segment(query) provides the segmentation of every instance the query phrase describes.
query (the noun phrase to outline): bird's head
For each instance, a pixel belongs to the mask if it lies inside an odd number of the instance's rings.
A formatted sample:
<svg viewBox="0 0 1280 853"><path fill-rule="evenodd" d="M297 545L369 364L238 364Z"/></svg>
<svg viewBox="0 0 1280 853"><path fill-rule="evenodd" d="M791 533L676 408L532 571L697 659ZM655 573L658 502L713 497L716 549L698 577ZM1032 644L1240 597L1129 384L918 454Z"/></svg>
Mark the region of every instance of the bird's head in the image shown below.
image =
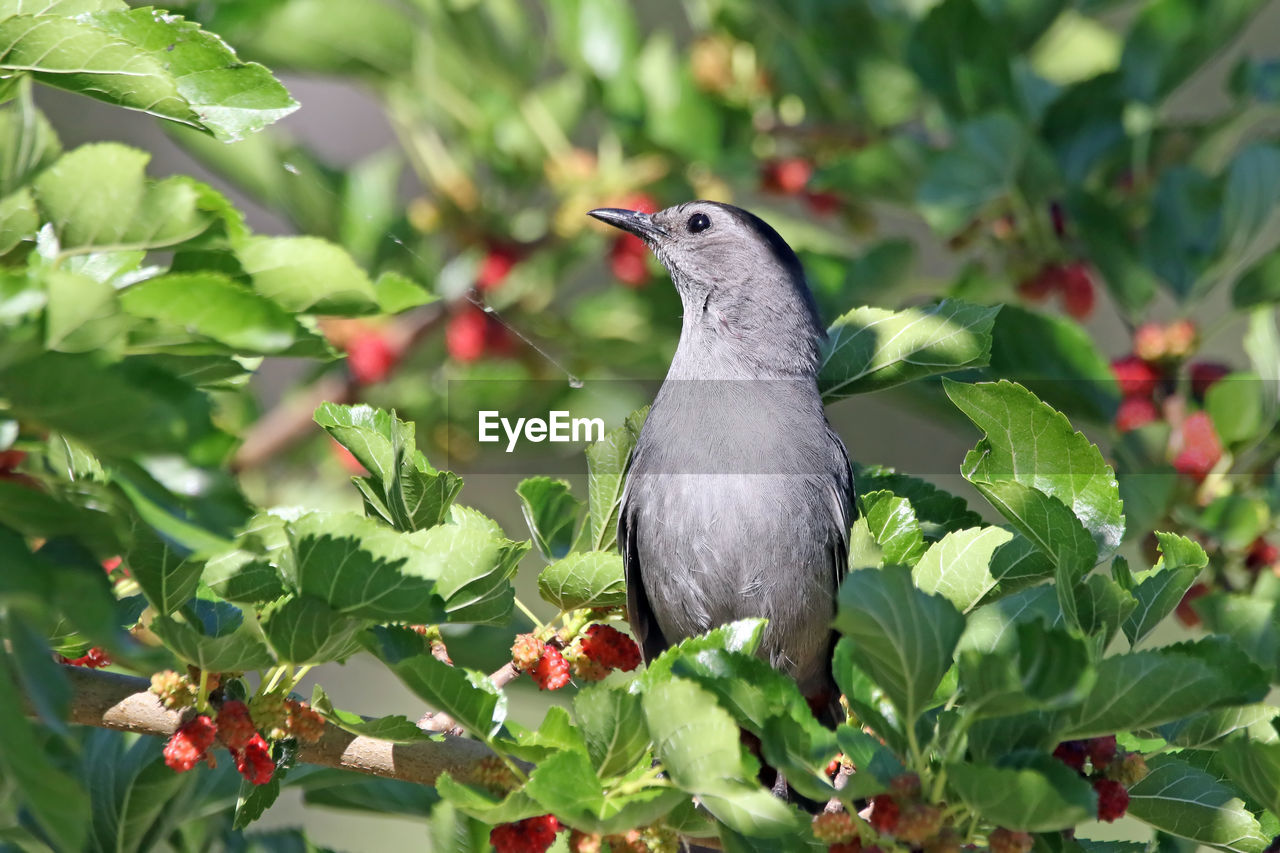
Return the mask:
<svg viewBox="0 0 1280 853"><path fill-rule="evenodd" d="M728 204L700 200L677 205L652 214L613 208L590 210L592 217L640 237L668 270L681 297L685 313L685 336L696 335L712 346L725 346L758 352L763 347L772 347L778 352L768 360L785 362L787 372L816 370L819 343L826 336L797 255L771 226L750 212Z"/></svg>

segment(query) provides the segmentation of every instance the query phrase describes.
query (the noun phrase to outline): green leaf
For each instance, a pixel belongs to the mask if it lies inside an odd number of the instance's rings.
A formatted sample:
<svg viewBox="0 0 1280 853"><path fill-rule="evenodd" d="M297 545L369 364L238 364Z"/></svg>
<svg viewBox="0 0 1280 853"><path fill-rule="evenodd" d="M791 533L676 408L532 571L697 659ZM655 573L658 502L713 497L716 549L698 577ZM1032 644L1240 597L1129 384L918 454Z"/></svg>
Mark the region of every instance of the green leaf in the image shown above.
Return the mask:
<svg viewBox="0 0 1280 853"><path fill-rule="evenodd" d="M1162 755L1148 759L1149 774L1129 789L1129 813L1163 832L1212 845L1218 848L1243 853L1261 853L1271 840L1263 836L1256 820L1236 793L1209 773L1194 767L1174 756Z"/></svg>
<svg viewBox="0 0 1280 853"><path fill-rule="evenodd" d="M152 621L150 628L173 652L188 663L210 672L247 671L267 668L275 663L271 653L250 624L245 622L243 612L230 604L197 599L180 622L168 616L159 616Z"/></svg>
<svg viewBox="0 0 1280 853"><path fill-rule="evenodd" d="M1105 649L1124 623L1137 608L1138 602L1134 596L1112 579L1101 574L1091 574L1081 583L1075 586L1074 593L1077 618L1081 628L1086 634L1095 638L1099 649Z"/></svg>
<svg viewBox="0 0 1280 853"><path fill-rule="evenodd" d="M1230 638L1242 649L1250 659L1274 678L1280 665L1280 634L1277 630L1277 613L1280 609L1280 603L1274 602L1244 594L1232 594L1217 592L1196 600L1194 609L1202 618L1207 629Z"/></svg>
<svg viewBox="0 0 1280 853"><path fill-rule="evenodd" d="M1048 559L1063 584L1064 592L1073 587L1097 561L1095 544L1088 532L1066 504L1036 489L1010 479L994 479L997 475L985 470L986 458L978 449L966 455L961 472L1005 518Z"/></svg>
<svg viewBox="0 0 1280 853"><path fill-rule="evenodd" d="M97 143L82 146L64 155L35 179L33 186L43 218L52 223L62 252L150 250L165 247L193 238L208 228L213 219L200 209L200 195L192 180L176 177L153 182L146 179L145 169L151 154L114 143ZM0 23L0 43L3 39L4 23Z"/></svg>
<svg viewBox="0 0 1280 853"><path fill-rule="evenodd" d="M1239 707L1229 707L1200 713L1157 727L1156 733L1172 745L1192 749L1216 748L1221 740L1236 732L1244 732L1255 742L1273 743L1280 739L1272 724L1280 710L1276 706L1258 704Z"/></svg>
<svg viewBox="0 0 1280 853"><path fill-rule="evenodd" d="M91 730L83 742L79 772L92 793L92 820L88 822L91 835L88 849L98 851L138 851L149 849L148 837L157 827L165 825L166 811L182 799L183 789L192 783L191 777L174 773L163 761L161 740L154 738L140 738L131 742L118 733L106 730Z"/></svg>
<svg viewBox="0 0 1280 853"><path fill-rule="evenodd" d="M1061 629L1051 629L1039 620L1015 623L1010 642L1004 642L998 652L967 651L960 654L960 685L965 697L964 713L977 718L984 716L1002 717L1034 710L1046 710L1076 704L1093 684L1094 673L1090 663L1090 650L1086 642Z"/></svg>
<svg viewBox="0 0 1280 853"><path fill-rule="evenodd" d="M984 527L951 532L929 547L912 569L913 582L924 592L940 594L962 611L967 612L1001 582L992 572L992 560L994 553L1013 539L1013 534L999 527Z"/></svg>
<svg viewBox="0 0 1280 853"><path fill-rule="evenodd" d="M205 564L202 580L223 598L236 603L264 603L276 600L286 594L280 564L290 565L292 554L284 520L269 513L260 513L253 517L240 534L234 547L211 556Z"/></svg>
<svg viewBox="0 0 1280 853"><path fill-rule="evenodd" d="M378 310L376 291L367 275L344 250L332 243L316 237L258 237L250 237L236 246L236 253L245 272L251 276L255 290L291 311L346 315L374 313Z"/></svg>
<svg viewBox="0 0 1280 853"><path fill-rule="evenodd" d="M354 713L334 708L331 701L320 685L316 684L313 689L310 705L334 725L353 734L399 743L407 743L431 739L433 735L421 729L413 722L401 715L391 715L375 718L366 718Z"/></svg>
<svg viewBox="0 0 1280 853"><path fill-rule="evenodd" d="M53 765L23 712L22 698L10 677L4 658L0 658L0 763L6 778L14 780L17 795L28 808L37 825L64 849L75 850L83 848L86 825L82 820L67 820L67 814L84 815L90 807L90 800L75 777Z"/></svg>
<svg viewBox="0 0 1280 853"><path fill-rule="evenodd" d="M225 141L264 127L295 110L298 105L262 65L241 62L222 39L175 15L159 14L148 8L118 9L74 15L16 15L0 21L0 70L30 72L41 82L202 129Z"/></svg>
<svg viewBox="0 0 1280 853"><path fill-rule="evenodd" d="M989 205L1005 197L1014 187L1017 174L1028 154L1031 142L1027 130L1018 120L1007 114L997 113L972 120L960 126L952 146L933 159L918 189L915 200L916 206L928 224L939 234L950 235L961 231Z"/></svg>
<svg viewBox="0 0 1280 853"><path fill-rule="evenodd" d="M232 828L238 831L245 828L260 818L263 814L279 797L281 785L280 778L282 771L277 770L268 782L262 785L255 785L242 780L232 819Z"/></svg>
<svg viewBox="0 0 1280 853"><path fill-rule="evenodd" d="M1280 742L1258 743L1244 737L1237 737L1228 742L1219 752L1220 760L1230 780L1251 797L1273 813L1280 813Z"/></svg>
<svg viewBox="0 0 1280 853"><path fill-rule="evenodd" d="M11 107L0 111L0 162L0 197L20 192L33 176L55 161L63 150L56 133L42 112L34 106L31 98L22 97Z"/></svg>
<svg viewBox="0 0 1280 853"><path fill-rule="evenodd" d="M1185 643L1154 651L1138 652L1107 657L1097 663L1097 682L1079 707L1063 713L1061 724L1062 738L1082 738L1159 725L1211 708L1257 701L1266 693L1266 677L1250 661L1241 658L1238 647L1219 638L1210 638L1194 643Z"/></svg>
<svg viewBox="0 0 1280 853"><path fill-rule="evenodd" d="M966 461L966 477L989 484L1008 479L1037 490L1066 504L1097 543L1097 559L1105 559L1118 548L1125 525L1114 472L1104 461L1098 448L1080 433L1073 430L1066 418L1038 399L1024 387L1006 381L968 385L943 380L948 396L986 435L970 455L981 457Z"/></svg>
<svg viewBox="0 0 1280 853"><path fill-rule="evenodd" d="M382 519L398 529L406 531L428 528L441 523L462 487L462 479L450 472L436 471L416 447L415 425L397 419L395 414L363 405L346 406L324 402L314 412L315 421L354 455L371 476L354 479L364 497L367 514Z"/></svg>
<svg viewBox="0 0 1280 853"><path fill-rule="evenodd" d="M10 414L45 428L73 436L101 456L129 456L141 452L182 452L213 432L209 414L209 402L184 383L163 372L135 362L105 365L92 355L47 352L32 358L0 366L0 387L4 387ZM111 418L103 418L103 411L113 412Z"/></svg>
<svg viewBox="0 0 1280 853"><path fill-rule="evenodd" d="M1011 68L1011 49L1005 27L994 25L975 0L946 0L931 8L912 32L906 53L908 61L922 83L953 117L971 116L995 107L1014 106L1018 101Z"/></svg>
<svg viewBox="0 0 1280 853"><path fill-rule="evenodd" d="M566 556L572 547L582 503L570 495L570 486L566 481L540 476L523 480L517 487L516 491L521 501L522 512L535 544L545 559L549 561L561 559Z"/></svg>
<svg viewBox="0 0 1280 853"><path fill-rule="evenodd" d="M450 665L435 659L430 653L404 655L404 648L382 638L371 650L384 661L410 690L437 710L443 712L482 739L487 740L495 735L501 728L507 714L507 697L482 673Z"/></svg>
<svg viewBox="0 0 1280 853"><path fill-rule="evenodd" d="M127 553L122 556L145 596L159 614L168 615L183 605L194 596L201 578L203 563L196 559L189 559L190 549L175 544L145 523L134 523L131 540Z"/></svg>
<svg viewBox="0 0 1280 853"><path fill-rule="evenodd" d="M905 499L884 491L860 494L858 499L871 536L880 547L884 561L889 564L912 566L919 559L927 547L910 503Z"/></svg>
<svg viewBox="0 0 1280 853"><path fill-rule="evenodd" d="M1237 280L1232 290L1232 304L1239 309L1245 309L1280 302L1280 252L1272 252L1261 259Z"/></svg>
<svg viewBox="0 0 1280 853"><path fill-rule="evenodd" d="M436 789L444 800L452 804L460 811L478 820L491 825L514 822L546 813L546 809L521 790L502 796L495 796L486 790L477 789L456 781L446 771L436 780Z"/></svg>
<svg viewBox="0 0 1280 853"><path fill-rule="evenodd" d="M955 300L945 300L935 305L894 312L872 307L855 308L837 319L829 329L819 380L824 399L827 403L855 394L878 390L928 376L987 365L990 356L991 332L999 307L979 306Z"/></svg>
<svg viewBox="0 0 1280 853"><path fill-rule="evenodd" d="M885 691L906 721L911 724L927 706L951 663L953 652L965 625L964 618L947 599L922 592L914 587L908 569L887 566L884 570L867 569L850 572L841 587L835 627L853 642L853 659Z"/></svg>
<svg viewBox="0 0 1280 853"><path fill-rule="evenodd" d="M947 767L949 785L970 808L986 820L1015 831L1045 832L1069 828L1096 816L1096 799L1090 784L1068 767L1053 760L1047 760L1030 767L1018 768L971 764L954 764Z"/></svg>
<svg viewBox="0 0 1280 853"><path fill-rule="evenodd" d="M395 314L436 301L439 297L406 276L389 270L381 273L373 283L380 311L385 314ZM382 232L378 232L379 239L383 236Z"/></svg>
<svg viewBox="0 0 1280 853"><path fill-rule="evenodd" d="M590 533L589 550L607 550L615 543L619 510L624 484L624 479L631 453L639 436L641 428L649 410L645 407L628 416L623 426L614 430L587 449Z"/></svg>
<svg viewBox="0 0 1280 853"><path fill-rule="evenodd" d="M983 525L982 516L969 509L965 500L949 493L924 480L899 473L883 466L865 466L855 462L852 466L857 493L864 494L876 491L887 491L908 499L926 538L935 539L946 533Z"/></svg>
<svg viewBox="0 0 1280 853"><path fill-rule="evenodd" d="M1257 375L1246 372L1234 372L1213 383L1205 394L1205 408L1210 415L1219 438L1227 445L1237 445L1258 438L1273 426L1264 420L1266 403L1263 395L1264 387Z"/></svg>
<svg viewBox="0 0 1280 853"><path fill-rule="evenodd" d="M1038 397L1061 411L1096 422L1104 423L1112 420L1119 398L1119 393L1109 363L1080 324L1065 317L1030 311L1007 304L995 320L991 350L990 375L1017 381Z"/></svg>
<svg viewBox="0 0 1280 853"><path fill-rule="evenodd" d="M1157 281L1151 269L1144 263L1125 223L1123 213L1081 189L1076 189L1068 198L1067 209L1087 250L1086 256L1099 271L1102 283L1127 315L1132 318L1137 318L1156 295ZM1094 350L1091 340L1079 325L1063 319L1051 322L1068 339L1078 341L1083 336L1089 342L1088 347L1067 347L1065 352ZM1110 370L1080 374L1078 378L1090 385L1110 384ZM1051 395L1041 394L1055 404L1069 411L1075 410ZM1108 397L1115 397L1112 386L1107 388Z"/></svg>
<svg viewBox="0 0 1280 853"><path fill-rule="evenodd" d="M593 551L573 554L544 568L537 579L539 592L545 600L565 611L586 607L609 607L625 605L625 586L622 559L617 553Z"/></svg>
<svg viewBox="0 0 1280 853"><path fill-rule="evenodd" d="M317 597L341 613L366 619L432 624L445 620L444 599L435 587L443 562L451 556L444 553L430 553L411 539L372 520L349 514L311 513L289 523L287 528L295 559L291 583L301 593Z"/></svg>
<svg viewBox="0 0 1280 853"><path fill-rule="evenodd" d="M690 681L672 678L646 686L642 699L642 705L656 755L670 778L680 789L698 795L703 805L722 822L743 833L764 838L786 837L800 831L802 818L796 811L775 798L756 782L754 762L748 762L739 741L738 728L729 714L717 705L712 695ZM680 714L671 713L674 708L684 709Z"/></svg>
<svg viewBox="0 0 1280 853"><path fill-rule="evenodd" d="M432 809L440 804L440 797L434 789L423 785L391 779L371 777L349 771L325 771L344 777L342 783L304 788L302 801L308 806L314 806L375 814L380 816L401 815L415 819L431 813L433 826L438 815Z"/></svg>
<svg viewBox="0 0 1280 853"><path fill-rule="evenodd" d="M1214 3L1207 0L1155 0L1142 8L1127 37L1120 70L1127 98L1154 103L1159 102L1219 51L1223 44L1230 43L1258 9L1263 6L1263 0L1236 0L1226 3Z"/></svg>
<svg viewBox="0 0 1280 853"><path fill-rule="evenodd" d="M629 772L648 753L649 743L639 696L622 685L599 684L586 687L579 691L573 701L575 720L584 740L595 773L603 780Z"/></svg>
<svg viewBox="0 0 1280 853"><path fill-rule="evenodd" d="M16 680L21 686L24 697L43 725L64 736L69 734L66 723L72 697L72 689L62 668L56 663L45 637L17 609L11 609L6 613L0 610L0 635L4 640ZM23 568L10 567L10 571L23 571Z"/></svg>
<svg viewBox="0 0 1280 853"><path fill-rule="evenodd" d="M1175 534L1155 532L1162 556L1153 569L1133 576L1137 583L1131 590L1138 603L1137 609L1124 621L1124 631L1131 645L1135 645L1143 639L1176 607L1201 571L1208 563L1208 558L1201 546L1192 540Z"/></svg>
<svg viewBox="0 0 1280 853"><path fill-rule="evenodd" d="M283 353L303 341L321 347L320 339L303 329L290 313L277 304L227 277L212 273L164 275L135 284L121 294L121 302L126 311L136 316L158 321L219 342L242 354L262 355Z"/></svg>
<svg viewBox="0 0 1280 853"><path fill-rule="evenodd" d="M262 609L260 619L265 638L274 650L279 661L297 665L316 664L336 660L344 660L362 649L355 636L367 626L366 622L342 616L319 599L306 595L291 595Z"/></svg>
<svg viewBox="0 0 1280 853"><path fill-rule="evenodd" d="M754 618L735 621L715 628L704 634L690 637L667 649L658 657L648 663L642 676L645 687L658 684L671 675L673 666L681 658L707 649L734 651L754 655L762 642L767 620Z"/></svg>
<svg viewBox="0 0 1280 853"><path fill-rule="evenodd" d="M583 831L599 833L616 833L654 822L686 799L687 794L670 788L650 787L619 795L612 792L607 796L586 755L580 751L564 750L555 753L539 763L530 776L523 790L547 811L553 812Z"/></svg>

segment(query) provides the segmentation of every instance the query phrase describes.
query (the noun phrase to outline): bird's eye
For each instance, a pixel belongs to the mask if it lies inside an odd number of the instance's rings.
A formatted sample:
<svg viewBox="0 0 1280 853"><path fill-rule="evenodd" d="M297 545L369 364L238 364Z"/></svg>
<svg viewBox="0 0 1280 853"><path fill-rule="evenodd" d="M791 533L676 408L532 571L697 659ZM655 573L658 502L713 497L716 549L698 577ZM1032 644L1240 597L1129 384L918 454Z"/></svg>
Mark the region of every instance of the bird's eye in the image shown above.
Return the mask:
<svg viewBox="0 0 1280 853"><path fill-rule="evenodd" d="M711 222L709 218L706 214L700 212L692 215L687 222L687 228L690 233L699 233L706 230L711 226Z"/></svg>

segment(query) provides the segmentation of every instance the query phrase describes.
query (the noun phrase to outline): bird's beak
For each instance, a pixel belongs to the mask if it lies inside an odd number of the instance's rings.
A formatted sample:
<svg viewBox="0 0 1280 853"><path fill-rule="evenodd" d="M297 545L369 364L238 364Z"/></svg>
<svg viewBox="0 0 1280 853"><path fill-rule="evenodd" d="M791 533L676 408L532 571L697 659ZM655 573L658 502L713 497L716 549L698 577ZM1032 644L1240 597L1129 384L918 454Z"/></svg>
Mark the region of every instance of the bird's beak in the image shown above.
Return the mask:
<svg viewBox="0 0 1280 853"><path fill-rule="evenodd" d="M667 236L667 232L653 221L650 215L639 211L611 208L600 208L589 211L589 215L605 223L633 234L648 242L655 238Z"/></svg>

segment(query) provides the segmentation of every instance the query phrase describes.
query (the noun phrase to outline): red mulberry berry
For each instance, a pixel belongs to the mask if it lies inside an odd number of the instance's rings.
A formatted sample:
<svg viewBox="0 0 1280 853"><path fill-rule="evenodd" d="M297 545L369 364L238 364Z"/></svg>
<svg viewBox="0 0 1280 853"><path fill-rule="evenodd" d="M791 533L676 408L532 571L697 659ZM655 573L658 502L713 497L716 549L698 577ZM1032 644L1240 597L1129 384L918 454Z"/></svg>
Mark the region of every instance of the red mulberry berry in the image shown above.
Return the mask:
<svg viewBox="0 0 1280 853"><path fill-rule="evenodd" d="M307 703L291 699L287 699L285 703L286 713L286 722L285 727L289 734L304 743L317 743L323 735L325 726L324 717L310 707Z"/></svg>
<svg viewBox="0 0 1280 853"><path fill-rule="evenodd" d="M381 331L374 330L361 333L350 340L346 347L348 367L354 380L361 385L372 385L383 381L388 377L398 362L401 355Z"/></svg>
<svg viewBox="0 0 1280 853"><path fill-rule="evenodd" d="M558 649L551 647L546 647L541 657L531 669L530 674L541 690L554 690L559 689L568 684L570 677L569 672L570 668Z"/></svg>
<svg viewBox="0 0 1280 853"><path fill-rule="evenodd" d="M218 712L217 721L217 732L219 740L232 751L242 750L257 733L256 727L253 723L247 706L242 701L232 700L223 703Z"/></svg>
<svg viewBox="0 0 1280 853"><path fill-rule="evenodd" d="M543 853L554 843L556 835L560 828L558 820L551 814L526 819L515 823L503 824L494 828L490 834L490 841L496 853Z"/></svg>
<svg viewBox="0 0 1280 853"><path fill-rule="evenodd" d="M1185 358L1194 350L1198 341L1198 333L1195 325L1191 320L1182 319L1170 323L1164 330L1164 342L1166 355L1173 358Z"/></svg>
<svg viewBox="0 0 1280 853"><path fill-rule="evenodd" d="M813 167L809 161L799 157L791 157L766 162L761 170L761 186L764 191L785 195L797 195L803 192L812 175Z"/></svg>
<svg viewBox="0 0 1280 853"><path fill-rule="evenodd" d="M601 835L593 833L586 833L574 828L571 832L568 842L568 846L571 853L601 853L603 846L603 839Z"/></svg>
<svg viewBox="0 0 1280 853"><path fill-rule="evenodd" d="M507 245L495 245L489 249L482 262L477 273L475 284L477 289L481 291L487 291L497 289L504 281L521 258L521 253L517 248Z"/></svg>
<svg viewBox="0 0 1280 853"><path fill-rule="evenodd" d="M1017 832L1002 828L999 828L992 832L988 838L988 845L991 853L1029 853L1035 843L1030 834L1025 832Z"/></svg>
<svg viewBox="0 0 1280 853"><path fill-rule="evenodd" d="M905 773L897 776L890 781L890 789L893 795L900 801L915 799L919 797L922 789L920 777L915 773Z"/></svg>
<svg viewBox="0 0 1280 853"><path fill-rule="evenodd" d="M545 647L545 643L537 638L532 634L522 634L517 636L511 650L513 664L522 671L529 671L538 661L542 657Z"/></svg>
<svg viewBox="0 0 1280 853"><path fill-rule="evenodd" d="M1136 396L1151 397L1161 379L1161 373L1148 362L1132 354L1112 361L1111 368L1122 395L1126 397Z"/></svg>
<svg viewBox="0 0 1280 853"><path fill-rule="evenodd" d="M1146 397L1134 396L1123 399L1117 409L1114 422L1116 428L1122 433L1131 431L1160 420L1160 410L1152 400Z"/></svg>
<svg viewBox="0 0 1280 853"><path fill-rule="evenodd" d="M1144 323L1135 330L1133 341L1134 345L1134 353L1141 359L1148 362L1160 361L1167 356L1164 328L1156 323Z"/></svg>
<svg viewBox="0 0 1280 853"><path fill-rule="evenodd" d="M872 801L872 809L869 821L872 827L879 832L891 832L896 828L900 814L899 805L893 797L886 794L882 794L874 797Z"/></svg>
<svg viewBox="0 0 1280 853"><path fill-rule="evenodd" d="M819 814L812 819L812 830L815 837L820 841L829 845L847 842L853 840L856 836L857 830L852 816L844 811Z"/></svg>
<svg viewBox="0 0 1280 853"><path fill-rule="evenodd" d="M641 238L630 234L624 234L615 238L610 248L609 255L610 269L615 278L628 286L638 287L648 281L649 275L647 260L648 251Z"/></svg>
<svg viewBox="0 0 1280 853"><path fill-rule="evenodd" d="M177 772L186 772L198 763L213 743L216 736L217 728L214 722L206 715L198 715L183 724L170 738L163 750L163 754L166 765Z"/></svg>
<svg viewBox="0 0 1280 853"><path fill-rule="evenodd" d="M1210 417L1206 412L1196 412L1188 417L1183 423L1180 433L1181 439L1181 448L1173 462L1173 467L1179 472L1198 481L1203 479L1211 472L1222 456L1222 447Z"/></svg>
<svg viewBox="0 0 1280 853"><path fill-rule="evenodd" d="M1069 315L1078 320L1086 320L1092 314L1095 303L1095 288L1092 277L1087 267L1080 263L1073 263L1063 268L1059 274L1063 308Z"/></svg>
<svg viewBox="0 0 1280 853"><path fill-rule="evenodd" d="M942 828L943 816L941 811L937 806L917 802L902 809L894 833L897 839L915 844L921 844L934 836Z"/></svg>
<svg viewBox="0 0 1280 853"><path fill-rule="evenodd" d="M243 749L232 753L235 760L237 769L244 778L254 785L263 785L270 781L275 769L275 764L271 757L269 746L260 734L255 734L249 741Z"/></svg>
<svg viewBox="0 0 1280 853"><path fill-rule="evenodd" d="M70 658L59 656L61 663L69 665L94 669L109 666L112 662L108 654L102 649L98 647L92 647L82 656L75 658Z"/></svg>
<svg viewBox="0 0 1280 853"><path fill-rule="evenodd" d="M1112 779L1127 787L1132 786L1146 777L1149 772L1149 768L1141 755L1134 753L1126 753L1118 760L1113 762L1107 769L1107 777Z"/></svg>
<svg viewBox="0 0 1280 853"><path fill-rule="evenodd" d="M639 666L641 659L639 648L631 638L611 626L603 624L594 624L587 628L581 643L582 652L588 658L608 668L630 671Z"/></svg>
<svg viewBox="0 0 1280 853"><path fill-rule="evenodd" d="M1076 740L1059 743L1053 752L1053 756L1078 772L1083 773L1085 761L1088 755L1087 749L1084 742Z"/></svg>
<svg viewBox="0 0 1280 853"><path fill-rule="evenodd" d="M1192 603L1199 597L1209 594L1210 589L1205 583L1195 583L1187 591L1175 609L1175 616L1187 627L1196 627L1202 622L1198 613L1193 608Z"/></svg>
<svg viewBox="0 0 1280 853"><path fill-rule="evenodd" d="M1246 556L1245 563L1246 568L1255 572L1270 567L1274 568L1280 564L1280 547L1260 537L1252 543Z"/></svg>
<svg viewBox="0 0 1280 853"><path fill-rule="evenodd" d="M1125 787L1118 782L1108 779L1094 779L1093 786L1098 796L1098 819L1105 822L1112 822L1121 817L1126 813L1129 803L1129 795Z"/></svg>
<svg viewBox="0 0 1280 853"><path fill-rule="evenodd" d="M1094 770L1099 771L1105 769L1115 757L1117 752L1117 743L1115 735L1090 738L1084 743Z"/></svg>
<svg viewBox="0 0 1280 853"><path fill-rule="evenodd" d="M1194 362L1189 367L1189 373L1193 396L1198 400L1203 400L1209 388L1231 372L1230 368L1223 364L1212 362Z"/></svg>

